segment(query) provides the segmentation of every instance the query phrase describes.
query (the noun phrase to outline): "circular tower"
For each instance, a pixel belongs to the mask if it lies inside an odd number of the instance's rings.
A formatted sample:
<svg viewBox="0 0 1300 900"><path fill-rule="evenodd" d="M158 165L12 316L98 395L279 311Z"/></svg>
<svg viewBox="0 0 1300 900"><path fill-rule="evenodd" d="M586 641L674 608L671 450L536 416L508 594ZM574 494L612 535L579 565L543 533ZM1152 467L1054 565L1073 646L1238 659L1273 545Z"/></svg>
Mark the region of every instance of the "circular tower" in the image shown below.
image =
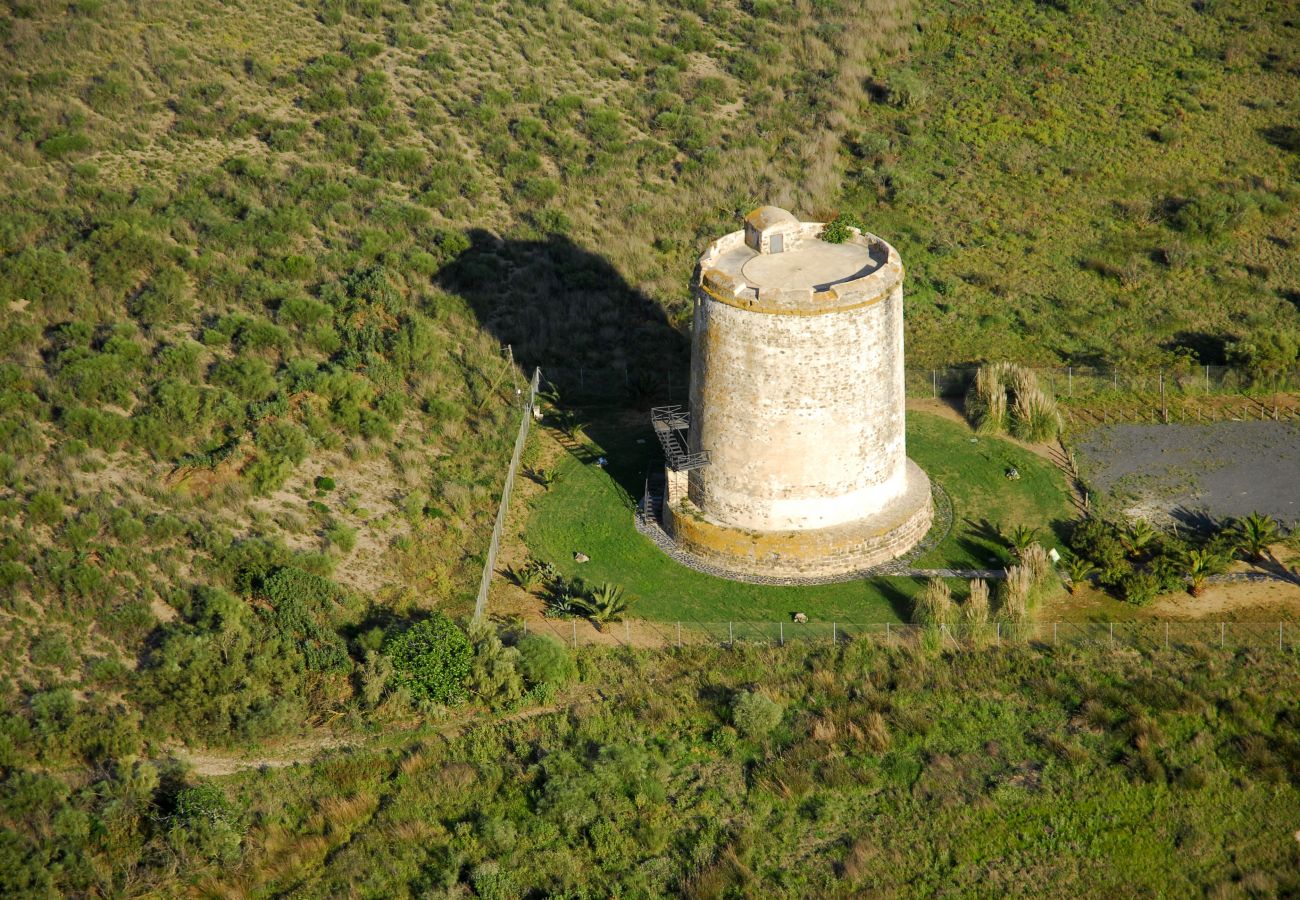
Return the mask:
<svg viewBox="0 0 1300 900"><path fill-rule="evenodd" d="M695 281L689 419L681 415L675 423L684 437L682 454L669 454L663 521L679 547L717 567L738 574L798 579L848 575L897 557L915 545L930 527L932 512L929 478L905 455L902 263L895 249L879 237L850 228L842 243L823 241L823 223L801 222L785 210L763 206L746 216L744 229L715 240L700 259Z"/></svg>

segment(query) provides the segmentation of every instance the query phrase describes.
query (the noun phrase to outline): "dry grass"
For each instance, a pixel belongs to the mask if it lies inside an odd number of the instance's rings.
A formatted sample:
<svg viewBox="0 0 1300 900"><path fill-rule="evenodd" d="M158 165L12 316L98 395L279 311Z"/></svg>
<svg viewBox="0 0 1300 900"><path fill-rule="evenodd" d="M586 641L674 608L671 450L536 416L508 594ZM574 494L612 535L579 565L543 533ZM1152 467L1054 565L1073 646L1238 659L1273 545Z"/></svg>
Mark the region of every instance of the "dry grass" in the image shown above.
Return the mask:
<svg viewBox="0 0 1300 900"><path fill-rule="evenodd" d="M1062 419L1054 399L1040 387L1036 374L1026 367L1007 362L994 362L980 365L966 399L966 414L978 432L988 434L1010 433L1019 439L1031 442L1043 442L1054 438L1060 431Z"/></svg>
<svg viewBox="0 0 1300 900"><path fill-rule="evenodd" d="M980 626L988 623L990 612L990 594L987 581L977 578L970 581L969 594L962 606L962 618L967 625L974 626Z"/></svg>
<svg viewBox="0 0 1300 900"><path fill-rule="evenodd" d="M943 578L930 578L914 599L912 617L914 623L924 625L949 625L953 623L956 611L953 603L951 589Z"/></svg>
<svg viewBox="0 0 1300 900"><path fill-rule="evenodd" d="M1028 621L1034 585L1033 575L1028 567L1021 565L1013 565L1006 570L1005 577L999 586L998 607L998 618L1011 624L1023 624Z"/></svg>

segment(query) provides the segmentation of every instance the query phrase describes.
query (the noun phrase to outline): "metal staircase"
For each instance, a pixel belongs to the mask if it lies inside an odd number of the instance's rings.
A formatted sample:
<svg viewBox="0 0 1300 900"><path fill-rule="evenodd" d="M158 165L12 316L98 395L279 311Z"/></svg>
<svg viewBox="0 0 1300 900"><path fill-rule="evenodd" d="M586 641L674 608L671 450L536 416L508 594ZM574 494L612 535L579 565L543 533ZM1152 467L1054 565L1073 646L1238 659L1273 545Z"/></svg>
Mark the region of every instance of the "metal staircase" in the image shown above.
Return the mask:
<svg viewBox="0 0 1300 900"><path fill-rule="evenodd" d="M686 436L689 426L689 413L679 405L652 408L651 413L652 424L656 435L663 449L668 467L677 471L687 471L709 465L709 455L707 451L692 453L688 452L688 442Z"/></svg>

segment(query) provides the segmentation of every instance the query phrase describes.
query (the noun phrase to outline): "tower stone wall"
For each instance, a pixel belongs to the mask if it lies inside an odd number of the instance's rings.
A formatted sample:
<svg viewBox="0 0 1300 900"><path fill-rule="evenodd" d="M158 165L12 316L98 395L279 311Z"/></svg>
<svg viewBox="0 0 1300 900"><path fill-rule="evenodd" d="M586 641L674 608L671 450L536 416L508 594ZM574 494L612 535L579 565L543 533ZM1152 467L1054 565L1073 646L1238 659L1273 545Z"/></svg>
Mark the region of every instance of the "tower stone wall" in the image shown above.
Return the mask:
<svg viewBox="0 0 1300 900"><path fill-rule="evenodd" d="M802 222L782 210L764 206L747 217L746 228L717 240L701 258L695 280L690 407L689 450L708 454L709 463L688 472L686 491L670 490L664 524L681 546L716 565L752 574L825 576L862 569L900 555L922 538L931 523L929 479L907 456L904 423L903 268L896 250L878 236L854 231L839 245L820 240L823 224Z"/></svg>

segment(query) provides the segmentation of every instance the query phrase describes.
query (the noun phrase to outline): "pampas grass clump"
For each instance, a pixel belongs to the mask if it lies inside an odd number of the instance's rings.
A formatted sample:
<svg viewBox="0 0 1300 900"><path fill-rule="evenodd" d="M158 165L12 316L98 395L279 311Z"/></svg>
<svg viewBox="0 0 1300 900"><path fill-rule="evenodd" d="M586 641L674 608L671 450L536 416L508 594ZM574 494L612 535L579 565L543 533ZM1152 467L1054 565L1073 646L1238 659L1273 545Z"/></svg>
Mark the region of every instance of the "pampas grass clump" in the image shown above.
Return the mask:
<svg viewBox="0 0 1300 900"><path fill-rule="evenodd" d="M1005 378L1011 363L990 363L982 366L977 370L974 382L966 398L966 412L977 432L988 434L1005 433L1007 425L1007 400Z"/></svg>
<svg viewBox="0 0 1300 900"><path fill-rule="evenodd" d="M1012 624L1022 624L1028 621L1030 602L1034 586L1032 572L1024 565L1013 565L1006 570L1004 579L1000 587L999 594L998 614L1001 619Z"/></svg>
<svg viewBox="0 0 1300 900"><path fill-rule="evenodd" d="M1061 430L1061 418L1055 400L1039 386L1037 376L1027 368L1006 362L986 363L978 369L972 386L966 398L966 413L978 433L996 434L1009 432L1021 440L1041 442L1053 439Z"/></svg>
<svg viewBox="0 0 1300 900"><path fill-rule="evenodd" d="M1048 584L1054 574L1054 567L1045 549L1041 543L1035 541L1018 554L1019 564L1029 572L1033 588L1037 590Z"/></svg>
<svg viewBox="0 0 1300 900"><path fill-rule="evenodd" d="M990 595L987 582L977 577L970 582L970 593L962 607L963 618L968 625L983 625L988 622L990 610Z"/></svg>
<svg viewBox="0 0 1300 900"><path fill-rule="evenodd" d="M942 578L930 578L915 599L913 606L913 622L922 625L946 625L952 623L955 611L952 601L951 589Z"/></svg>

